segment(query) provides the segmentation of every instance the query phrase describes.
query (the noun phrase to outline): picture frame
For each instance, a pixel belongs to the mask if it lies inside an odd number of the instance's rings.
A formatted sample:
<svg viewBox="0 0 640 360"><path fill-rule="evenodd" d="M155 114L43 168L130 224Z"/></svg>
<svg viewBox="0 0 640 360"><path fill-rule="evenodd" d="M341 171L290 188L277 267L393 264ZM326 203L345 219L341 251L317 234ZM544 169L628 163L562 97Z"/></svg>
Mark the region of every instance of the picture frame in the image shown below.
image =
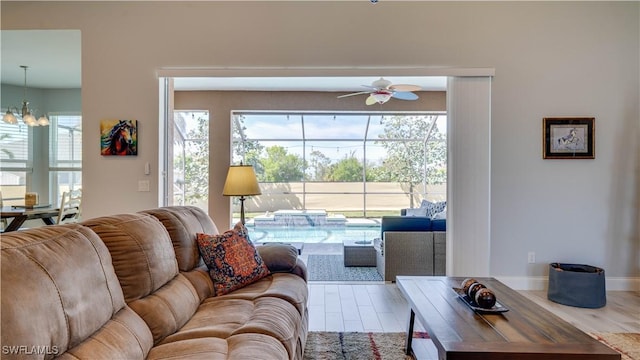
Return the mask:
<svg viewBox="0 0 640 360"><path fill-rule="evenodd" d="M595 159L595 117L544 117L543 122L543 159Z"/></svg>
<svg viewBox="0 0 640 360"><path fill-rule="evenodd" d="M100 154L103 156L137 156L138 140L138 124L137 120L108 119L103 119L100 123Z"/></svg>

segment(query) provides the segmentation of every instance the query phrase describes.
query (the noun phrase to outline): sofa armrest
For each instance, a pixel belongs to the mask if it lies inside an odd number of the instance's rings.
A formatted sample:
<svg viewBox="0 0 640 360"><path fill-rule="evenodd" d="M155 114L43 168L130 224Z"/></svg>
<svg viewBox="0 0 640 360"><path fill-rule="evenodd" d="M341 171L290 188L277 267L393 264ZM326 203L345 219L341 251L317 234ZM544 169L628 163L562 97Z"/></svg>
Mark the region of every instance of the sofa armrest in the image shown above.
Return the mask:
<svg viewBox="0 0 640 360"><path fill-rule="evenodd" d="M302 261L298 257L298 253L296 248L290 245L284 244L264 244L256 247L258 253L271 273L293 273L298 275L307 281L307 272L306 267Z"/></svg>
<svg viewBox="0 0 640 360"><path fill-rule="evenodd" d="M384 257L384 281L395 281L396 276L400 275L419 276L429 276L434 275L434 236L433 232L425 231L388 231L384 233L382 253Z"/></svg>

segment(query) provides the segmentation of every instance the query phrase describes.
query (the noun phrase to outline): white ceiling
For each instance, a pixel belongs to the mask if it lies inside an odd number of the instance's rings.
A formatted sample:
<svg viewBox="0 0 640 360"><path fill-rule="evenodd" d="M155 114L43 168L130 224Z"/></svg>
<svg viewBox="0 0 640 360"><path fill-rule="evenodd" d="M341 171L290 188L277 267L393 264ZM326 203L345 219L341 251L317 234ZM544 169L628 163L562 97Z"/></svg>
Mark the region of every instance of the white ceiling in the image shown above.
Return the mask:
<svg viewBox="0 0 640 360"><path fill-rule="evenodd" d="M35 88L81 88L81 36L79 30L1 30L1 83L22 86L24 82L24 71L19 65L28 65L27 86ZM174 86L176 90L227 90L282 91L362 91L367 89L361 85L369 85L378 78L367 76L305 77L183 77L175 79ZM407 76L388 76L384 78L395 84L413 84L421 86L424 91L446 90L446 77L426 76L413 77Z"/></svg>
<svg viewBox="0 0 640 360"><path fill-rule="evenodd" d="M27 86L37 88L81 88L81 43L79 30L2 30L0 34L1 58L1 83L6 84L24 86L24 70L20 68L20 64L30 67L27 71Z"/></svg>

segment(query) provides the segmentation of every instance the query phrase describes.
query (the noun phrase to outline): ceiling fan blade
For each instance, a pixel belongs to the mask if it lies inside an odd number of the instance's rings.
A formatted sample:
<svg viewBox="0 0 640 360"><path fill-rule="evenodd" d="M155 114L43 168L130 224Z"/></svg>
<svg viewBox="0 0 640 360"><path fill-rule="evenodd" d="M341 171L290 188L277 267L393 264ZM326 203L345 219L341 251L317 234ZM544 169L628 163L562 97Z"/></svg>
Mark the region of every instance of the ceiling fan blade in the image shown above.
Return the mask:
<svg viewBox="0 0 640 360"><path fill-rule="evenodd" d="M397 99L404 100L417 100L419 96L411 92L399 92L397 91L392 94L392 97Z"/></svg>
<svg viewBox="0 0 640 360"><path fill-rule="evenodd" d="M377 101L374 97L375 96L371 95L368 97L367 98L365 102L366 105L372 105L378 102Z"/></svg>
<svg viewBox="0 0 640 360"><path fill-rule="evenodd" d="M364 92L359 92L347 94L338 96L337 98L341 98L353 96L358 95L364 94L368 94L371 92L367 91L362 91Z"/></svg>
<svg viewBox="0 0 640 360"><path fill-rule="evenodd" d="M376 91L380 89L380 88L369 85L360 85L363 87Z"/></svg>
<svg viewBox="0 0 640 360"><path fill-rule="evenodd" d="M390 86L390 89L395 91L406 92L417 91L421 90L421 87L417 85L405 84L395 84Z"/></svg>

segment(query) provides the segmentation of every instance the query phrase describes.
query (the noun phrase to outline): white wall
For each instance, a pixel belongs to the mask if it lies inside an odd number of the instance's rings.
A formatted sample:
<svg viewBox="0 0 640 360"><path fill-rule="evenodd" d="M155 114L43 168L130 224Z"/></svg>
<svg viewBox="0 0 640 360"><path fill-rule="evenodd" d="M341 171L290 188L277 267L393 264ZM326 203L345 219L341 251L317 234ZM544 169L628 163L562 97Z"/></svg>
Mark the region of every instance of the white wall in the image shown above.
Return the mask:
<svg viewBox="0 0 640 360"><path fill-rule="evenodd" d="M81 112L81 89L49 89L27 88L27 98L31 110L38 116L44 113L53 113L60 112L77 113ZM0 108L5 108L9 106L20 109L24 95L24 88L21 86L7 85L3 84L1 88L1 93Z"/></svg>
<svg viewBox="0 0 640 360"><path fill-rule="evenodd" d="M2 29L80 29L82 33L83 165L84 169L85 213L88 217L157 206L157 185L149 193L137 192L137 180L144 177L144 162L157 163L158 104L156 70L162 67L390 67L435 66L496 68L492 85L491 180L491 275L516 279L545 276L547 263L555 261L587 263L604 267L610 279L638 277L640 270L639 199L640 187L639 104L640 3L636 2L426 2L383 1L374 5L364 1L248 2L39 2L1 2ZM542 120L543 116L587 115L596 117L596 160L542 160L541 147ZM100 118L137 118L140 123L140 144L138 157L106 158L99 156L98 129ZM528 251L535 251L538 263L529 266L526 261Z"/></svg>

